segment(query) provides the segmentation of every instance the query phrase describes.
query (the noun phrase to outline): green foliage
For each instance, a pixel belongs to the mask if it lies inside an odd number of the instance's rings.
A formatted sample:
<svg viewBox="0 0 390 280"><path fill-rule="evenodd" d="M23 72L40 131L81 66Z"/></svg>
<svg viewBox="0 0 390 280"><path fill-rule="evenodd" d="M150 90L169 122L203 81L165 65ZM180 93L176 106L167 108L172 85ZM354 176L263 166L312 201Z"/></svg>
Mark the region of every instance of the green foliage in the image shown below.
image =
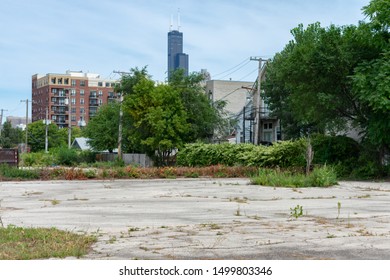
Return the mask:
<svg viewBox="0 0 390 280"><path fill-rule="evenodd" d="M30 170L20 169L16 167L12 167L8 165L2 164L4 165L0 165L0 178L5 179L12 179L25 180L38 179L40 176L39 172L35 170Z"/></svg>
<svg viewBox="0 0 390 280"><path fill-rule="evenodd" d="M358 159L360 152L360 145L356 141L351 138L344 136L329 136L318 134L312 136L312 145L315 152L314 157L314 164L331 164L344 163L354 161Z"/></svg>
<svg viewBox="0 0 390 280"><path fill-rule="evenodd" d="M120 107L120 103L114 102L101 106L94 117L88 122L88 124L83 131L83 134L89 139L88 144L96 151L102 151L107 150L111 152L118 147L119 118ZM127 140L130 123L128 116L124 114L122 123L123 127L122 147L125 152L128 148L129 144Z"/></svg>
<svg viewBox="0 0 390 280"><path fill-rule="evenodd" d="M56 160L55 155L52 153L37 152L35 153L22 153L20 156L21 160L21 164L20 165L28 167L39 166L50 166L55 164Z"/></svg>
<svg viewBox="0 0 390 280"><path fill-rule="evenodd" d="M28 124L28 144L31 148L31 151L34 152L43 151L45 148L45 124L40 120L35 122ZM49 148L57 148L62 146L66 146L67 140L67 134L63 133L65 129L59 130L58 127L52 122L48 127L48 140Z"/></svg>
<svg viewBox="0 0 390 280"><path fill-rule="evenodd" d="M62 147L64 148L59 148L56 153L57 160L57 164L62 165L68 166L72 166L76 165L79 161L79 157L77 151L74 149L69 149L66 147Z"/></svg>
<svg viewBox="0 0 390 280"><path fill-rule="evenodd" d="M327 187L332 186L337 184L337 175L333 168L328 166L314 168L313 172L306 176L304 174L290 171L282 171L278 169L260 169L258 175L251 178L251 183L253 184L266 186L285 187L299 188L306 187Z"/></svg>
<svg viewBox="0 0 390 280"><path fill-rule="evenodd" d="M294 208L290 208L290 216L295 218L297 219L303 215L303 207L299 205L295 206Z"/></svg>
<svg viewBox="0 0 390 280"><path fill-rule="evenodd" d="M23 136L22 130L18 128L12 128L12 126L10 122L5 122L3 125L0 138L0 147L5 148L12 148L17 147L18 144L22 142Z"/></svg>
<svg viewBox="0 0 390 280"><path fill-rule="evenodd" d="M177 164L184 166L206 166L219 164L229 166L239 165L250 166L254 166L273 167L277 166L282 167L303 167L305 163L304 154L304 149L305 147L304 140L299 140L295 141L287 141L276 143L272 146L258 146L251 144L231 144L227 143L219 144L206 144L202 143L188 144L177 153Z"/></svg>

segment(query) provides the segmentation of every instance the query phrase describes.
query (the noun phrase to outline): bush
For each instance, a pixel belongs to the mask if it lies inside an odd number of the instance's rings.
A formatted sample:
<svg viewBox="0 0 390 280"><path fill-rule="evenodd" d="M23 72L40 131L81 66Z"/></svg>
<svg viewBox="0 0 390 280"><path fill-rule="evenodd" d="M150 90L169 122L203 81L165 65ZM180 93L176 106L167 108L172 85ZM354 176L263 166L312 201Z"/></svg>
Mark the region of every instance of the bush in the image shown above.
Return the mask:
<svg viewBox="0 0 390 280"><path fill-rule="evenodd" d="M68 166L72 166L76 165L79 161L79 157L76 150L74 149L70 149L63 147L64 148L59 148L56 152L57 160L57 164L62 165Z"/></svg>
<svg viewBox="0 0 390 280"><path fill-rule="evenodd" d="M359 157L360 153L360 146L356 141L351 138L344 136L329 136L318 134L312 137L312 142L313 150L315 151L313 163L318 164L334 164L350 162L352 160L356 161Z"/></svg>
<svg viewBox="0 0 390 280"><path fill-rule="evenodd" d="M79 154L79 162L91 164L96 162L96 154L98 153L88 150L84 150L86 151L80 151Z"/></svg>
<svg viewBox="0 0 390 280"><path fill-rule="evenodd" d="M210 166L215 165L236 166L234 165L251 166L273 167L277 166L282 167L294 167L299 166L301 167L305 165L304 153L305 149L305 140L299 140L295 141L287 141L276 143L272 146L258 146L251 144L231 144L227 143L221 144L204 144L202 143L188 144L177 153L177 165L182 166Z"/></svg>
<svg viewBox="0 0 390 280"><path fill-rule="evenodd" d="M49 153L39 152L35 152L37 153L22 153L20 157L21 161L20 165L23 166L29 167L38 166L49 166L54 164L55 162L55 157L53 154Z"/></svg>

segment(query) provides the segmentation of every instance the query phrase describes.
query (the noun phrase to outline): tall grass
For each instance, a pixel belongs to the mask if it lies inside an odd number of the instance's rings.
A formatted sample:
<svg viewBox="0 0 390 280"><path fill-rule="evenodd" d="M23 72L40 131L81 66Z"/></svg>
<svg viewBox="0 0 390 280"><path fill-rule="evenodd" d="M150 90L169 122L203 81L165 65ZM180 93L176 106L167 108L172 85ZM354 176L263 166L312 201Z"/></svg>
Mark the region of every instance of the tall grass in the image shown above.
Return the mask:
<svg viewBox="0 0 390 280"><path fill-rule="evenodd" d="M258 175L251 178L251 183L253 184L266 186L285 187L299 188L306 187L328 187L337 184L337 177L336 173L333 168L326 166L316 168L307 176L301 173L297 173L289 171L282 171L275 169L260 169Z"/></svg>

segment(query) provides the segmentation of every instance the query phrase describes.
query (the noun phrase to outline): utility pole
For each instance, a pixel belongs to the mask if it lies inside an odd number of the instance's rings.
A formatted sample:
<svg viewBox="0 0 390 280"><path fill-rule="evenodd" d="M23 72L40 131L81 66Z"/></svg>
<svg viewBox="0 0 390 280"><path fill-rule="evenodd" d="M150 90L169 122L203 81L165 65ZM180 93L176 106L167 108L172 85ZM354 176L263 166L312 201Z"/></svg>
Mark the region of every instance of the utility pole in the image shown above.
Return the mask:
<svg viewBox="0 0 390 280"><path fill-rule="evenodd" d="M123 123L122 125L123 119L123 111L122 107L123 99L123 92L121 92L119 93L120 101L119 122L118 133L118 157L121 161L122 157L122 137ZM122 79L124 75L128 75L132 74L130 72L116 71L114 69L113 73L120 74L121 76Z"/></svg>
<svg viewBox="0 0 390 280"><path fill-rule="evenodd" d="M0 135L1 137L3 127L2 123L3 117L3 113L4 111L8 111L9 110L1 109L0 112L1 112L0 115Z"/></svg>
<svg viewBox="0 0 390 280"><path fill-rule="evenodd" d="M264 75L265 71L264 72L266 63L268 60L263 59L260 57L250 57L250 60L257 61L259 62L258 72L257 85L257 91L255 95L254 93L255 116L254 138L254 144L258 145L261 141L261 108L262 104L261 91L261 81ZM263 66L263 62L265 62L264 64Z"/></svg>
<svg viewBox="0 0 390 280"><path fill-rule="evenodd" d="M26 104L26 119L25 136L25 143L26 147L25 148L25 152L29 151L28 150L28 103L32 101L28 101L30 100L28 99L24 100L21 100L21 102L25 102Z"/></svg>
<svg viewBox="0 0 390 280"><path fill-rule="evenodd" d="M48 126L49 122L48 117L48 107L46 107L46 111L45 124L45 153L48 153Z"/></svg>

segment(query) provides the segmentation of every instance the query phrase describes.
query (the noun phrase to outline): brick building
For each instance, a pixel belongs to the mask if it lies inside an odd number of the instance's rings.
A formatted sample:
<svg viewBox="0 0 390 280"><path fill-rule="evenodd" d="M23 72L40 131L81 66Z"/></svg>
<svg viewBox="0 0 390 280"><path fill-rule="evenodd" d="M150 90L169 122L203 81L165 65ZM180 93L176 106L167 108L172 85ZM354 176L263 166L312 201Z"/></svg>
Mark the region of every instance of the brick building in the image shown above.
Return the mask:
<svg viewBox="0 0 390 280"><path fill-rule="evenodd" d="M55 74L51 73L44 75L36 74L32 76L32 121L43 120L46 118L46 109L48 112L48 119L55 123L61 128L69 126L69 121L71 121L71 126L84 126L96 113L99 106L116 100L117 95L114 91L116 80L103 79L97 74L69 71L64 74Z"/></svg>

